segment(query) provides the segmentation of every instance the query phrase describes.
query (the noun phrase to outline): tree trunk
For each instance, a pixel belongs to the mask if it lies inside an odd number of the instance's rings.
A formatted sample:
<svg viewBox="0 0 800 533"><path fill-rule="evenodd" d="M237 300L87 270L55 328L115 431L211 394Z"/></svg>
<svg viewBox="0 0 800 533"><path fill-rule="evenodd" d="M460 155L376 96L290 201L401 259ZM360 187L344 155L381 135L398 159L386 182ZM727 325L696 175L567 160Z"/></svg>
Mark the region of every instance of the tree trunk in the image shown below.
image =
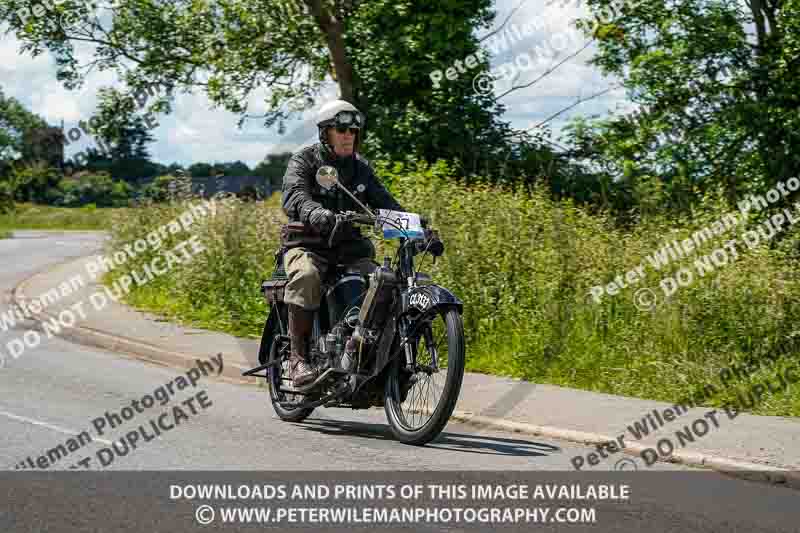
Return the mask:
<svg viewBox="0 0 800 533"><path fill-rule="evenodd" d="M357 106L353 68L346 53L344 38L344 25L342 20L338 19L328 4L330 0L304 0L316 22L325 37L332 61L332 74L340 88L341 99L345 100Z"/></svg>
<svg viewBox="0 0 800 533"><path fill-rule="evenodd" d="M767 34L765 24L765 22L762 10L762 0L748 0L747 4L753 14L757 37L759 54L760 57L764 52L764 48Z"/></svg>

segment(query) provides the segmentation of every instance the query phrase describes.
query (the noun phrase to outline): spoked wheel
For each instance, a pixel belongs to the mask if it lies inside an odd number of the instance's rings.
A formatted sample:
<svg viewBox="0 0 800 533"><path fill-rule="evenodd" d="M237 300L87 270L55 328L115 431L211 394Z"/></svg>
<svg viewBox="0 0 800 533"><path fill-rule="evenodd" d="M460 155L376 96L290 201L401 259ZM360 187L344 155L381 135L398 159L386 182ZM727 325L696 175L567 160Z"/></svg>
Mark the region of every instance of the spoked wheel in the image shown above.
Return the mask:
<svg viewBox="0 0 800 533"><path fill-rule="evenodd" d="M437 437L447 423L456 405L463 379L465 360L463 322L460 315L456 309L450 309L433 316L429 327L424 330L416 345L417 361L415 372L410 374L405 368L405 354L401 353L395 360L386 381L385 394L385 411L395 437L403 443L418 445L424 445Z"/></svg>
<svg viewBox="0 0 800 533"><path fill-rule="evenodd" d="M285 421L294 422L300 422L305 419L313 412L314 408L288 409L280 405L280 402L303 402L306 397L299 394L288 393L280 391L282 382L287 386L289 382L288 373L288 360L290 345L288 341L284 340L280 340L276 338L274 342L280 342L277 354L282 361L281 366L274 366L268 369L267 378L273 408L280 419Z"/></svg>

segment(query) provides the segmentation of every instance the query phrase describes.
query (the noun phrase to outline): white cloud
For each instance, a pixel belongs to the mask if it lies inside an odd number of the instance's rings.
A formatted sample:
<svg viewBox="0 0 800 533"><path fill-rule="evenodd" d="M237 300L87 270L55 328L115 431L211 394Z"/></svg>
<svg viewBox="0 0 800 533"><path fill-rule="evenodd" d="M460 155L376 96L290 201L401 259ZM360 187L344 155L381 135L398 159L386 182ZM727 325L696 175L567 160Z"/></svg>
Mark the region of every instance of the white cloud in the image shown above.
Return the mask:
<svg viewBox="0 0 800 533"><path fill-rule="evenodd" d="M522 40L516 39L506 52L492 58L491 65L502 73L514 72L519 74L519 78L514 81L514 85L524 85L534 80L583 47L588 41L575 26L575 20L588 15L584 3L580 1L565 2L561 0L547 3L539 0L526 2L509 20L505 28L514 26L518 28L533 27L542 29L526 35ZM587 98L616 84L617 80L602 76L598 69L587 64L596 50L592 45L545 76L529 88L517 90L500 99L507 109L506 117L515 127L526 128L543 120L583 98ZM556 134L574 116L603 113L614 108L625 97L624 90L616 89L604 95L581 103L548 123ZM519 0L497 0L496 28L502 23L515 6L519 4ZM495 95L500 95L511 87L507 81L498 83Z"/></svg>

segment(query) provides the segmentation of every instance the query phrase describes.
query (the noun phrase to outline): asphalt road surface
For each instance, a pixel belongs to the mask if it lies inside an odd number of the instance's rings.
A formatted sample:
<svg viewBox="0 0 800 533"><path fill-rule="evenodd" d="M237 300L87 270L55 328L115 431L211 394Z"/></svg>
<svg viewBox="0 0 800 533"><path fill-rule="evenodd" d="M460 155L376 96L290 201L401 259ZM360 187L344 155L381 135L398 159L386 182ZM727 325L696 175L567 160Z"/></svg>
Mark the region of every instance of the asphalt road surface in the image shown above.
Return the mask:
<svg viewBox="0 0 800 533"><path fill-rule="evenodd" d="M164 408L155 407L112 429L105 412L121 414L122 408L185 375L185 371L143 362L123 355L81 346L53 337L0 368L0 468L8 470L32 460L85 431L95 436L97 424L105 423L102 439L84 443L47 467L48 471L79 466L79 461L91 456L91 470L222 470L399 471L482 471L524 472L569 470L569 458L590 452L590 447L555 440L493 430L482 430L452 421L437 440L424 447L406 446L394 440L382 410L319 409L301 425L282 422L275 416L264 388L232 384L201 378L194 387L176 390ZM7 310L10 290L28 276L72 257L83 255L98 247L97 234L18 232L13 240L0 240L0 290L3 296L0 312ZM718 513L719 523L731 525L735 512L726 505L725 491L744 488L755 494L774 493L775 512L783 513L781 501L798 493L714 474L719 508L689 506L690 519L672 505L651 505L647 511L655 532L659 520L673 521L677 531L736 531L686 525L698 523L696 513ZM178 422L170 409L180 401L185 417L168 431L126 453L116 453L108 465L98 465L98 449L109 447L137 425L146 425L154 412L168 412L172 424ZM25 326L0 334L0 347L25 330ZM658 464L652 470L689 471L681 466ZM765 531L783 531L763 523ZM748 531L762 530L750 524Z"/></svg>

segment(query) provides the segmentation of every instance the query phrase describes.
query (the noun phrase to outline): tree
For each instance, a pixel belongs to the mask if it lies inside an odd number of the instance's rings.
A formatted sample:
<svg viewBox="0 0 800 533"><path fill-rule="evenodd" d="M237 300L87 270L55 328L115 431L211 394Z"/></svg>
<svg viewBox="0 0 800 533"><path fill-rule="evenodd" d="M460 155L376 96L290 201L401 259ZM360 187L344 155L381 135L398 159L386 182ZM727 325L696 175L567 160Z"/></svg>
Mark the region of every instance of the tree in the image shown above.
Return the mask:
<svg viewBox="0 0 800 533"><path fill-rule="evenodd" d="M138 101L134 98L128 97L114 88L102 88L98 93L99 102L96 112L87 123L79 122L80 129L74 127L67 135L72 139L80 138L81 131L94 135L96 146L75 154L71 157L70 168L76 169L110 173L114 178L133 183L150 178L162 172L163 166L150 161L147 145L154 140L149 130L156 125L148 114L137 113Z"/></svg>
<svg viewBox="0 0 800 533"><path fill-rule="evenodd" d="M53 135L52 130L42 118L26 109L19 101L14 98L5 96L0 86L0 163L8 167L14 161L20 161L30 163L39 158L48 160L54 155L39 143Z"/></svg>
<svg viewBox="0 0 800 533"><path fill-rule="evenodd" d="M19 165L14 168L11 173L10 180L11 186L14 191L14 196L17 201L41 203L46 203L51 195L53 190L57 189L61 176L57 169L48 166L45 162L39 161L26 165Z"/></svg>
<svg viewBox="0 0 800 533"><path fill-rule="evenodd" d="M188 167L188 171L193 178L208 177L212 176L212 165L205 163L195 163Z"/></svg>
<svg viewBox="0 0 800 533"><path fill-rule="evenodd" d="M275 154L269 154L254 168L253 173L263 178L268 185L271 191L281 190L283 180L288 164L288 162L292 155L290 152Z"/></svg>
<svg viewBox="0 0 800 533"><path fill-rule="evenodd" d="M177 163L173 163L166 167L165 171L170 174L174 174L179 171L183 171L185 170L183 166Z"/></svg>
<svg viewBox="0 0 800 533"><path fill-rule="evenodd" d="M29 111L15 98L5 97L0 87L0 211L6 211L13 208L13 200L44 202L47 198L48 190L56 187L59 179L59 170L63 161L62 135L59 129L51 127L39 116Z"/></svg>
<svg viewBox="0 0 800 533"><path fill-rule="evenodd" d="M148 123L145 117L136 113L136 101L113 88L102 88L98 95L99 102L97 111L90 122L95 122L91 126L93 131L104 144L109 147L108 156L113 160L150 159L146 145L154 141L153 137L149 132L152 124Z"/></svg>
<svg viewBox="0 0 800 533"><path fill-rule="evenodd" d="M217 170L227 176L247 176L252 175L252 172L248 165L241 161L232 162L222 163L215 166Z"/></svg>
<svg viewBox="0 0 800 533"><path fill-rule="evenodd" d="M297 0L242 2L238 0L165 0L118 2L101 6L97 12L110 15L101 19L83 3L61 3L37 18L20 16L19 11L29 3L18 0L0 0L0 15L14 29L25 50L36 54L47 48L57 56L60 77L69 88L81 84L84 67L117 70L133 93L155 84L188 90L196 87L204 90L213 103L240 115L243 120L254 117L248 113L250 96L256 89L266 89L265 113L260 116L268 127L276 123L282 132L287 119L312 106L328 80L334 80L342 97L367 112L371 150L380 157L436 159L441 157L462 161L465 168L476 172L488 158L495 158L506 152L508 127L496 119L503 110L493 99L474 93L471 78L488 70L488 61L482 56L468 74L435 88L428 73L447 67L480 50L474 30L488 27L493 19L492 0L466 0L459 2L430 2L426 0ZM73 47L78 43L92 43L97 47L91 65L81 65ZM152 108L169 109L169 101L160 99ZM81 22L66 26L56 21L66 19Z"/></svg>
<svg viewBox="0 0 800 533"><path fill-rule="evenodd" d="M580 26L598 40L598 53L592 62L606 73L619 77L639 108L638 112L598 123L591 135L580 142L593 145L593 153L585 155L594 163L610 158L614 176L628 183L630 192L662 189L669 204L685 208L700 192L722 186L732 202L747 192L762 191L797 174L800 169L800 104L798 100L800 57L798 45L800 6L799 0L749 0L742 2L715 0L687 0L677 3L660 0L640 0L623 3L619 0L587 0L594 14L604 10L614 15L601 24L583 20Z"/></svg>
<svg viewBox="0 0 800 533"><path fill-rule="evenodd" d="M23 134L23 160L30 161L42 161L54 168L59 168L63 167L64 157L63 133L59 128L47 126L43 127L39 127L28 128Z"/></svg>

